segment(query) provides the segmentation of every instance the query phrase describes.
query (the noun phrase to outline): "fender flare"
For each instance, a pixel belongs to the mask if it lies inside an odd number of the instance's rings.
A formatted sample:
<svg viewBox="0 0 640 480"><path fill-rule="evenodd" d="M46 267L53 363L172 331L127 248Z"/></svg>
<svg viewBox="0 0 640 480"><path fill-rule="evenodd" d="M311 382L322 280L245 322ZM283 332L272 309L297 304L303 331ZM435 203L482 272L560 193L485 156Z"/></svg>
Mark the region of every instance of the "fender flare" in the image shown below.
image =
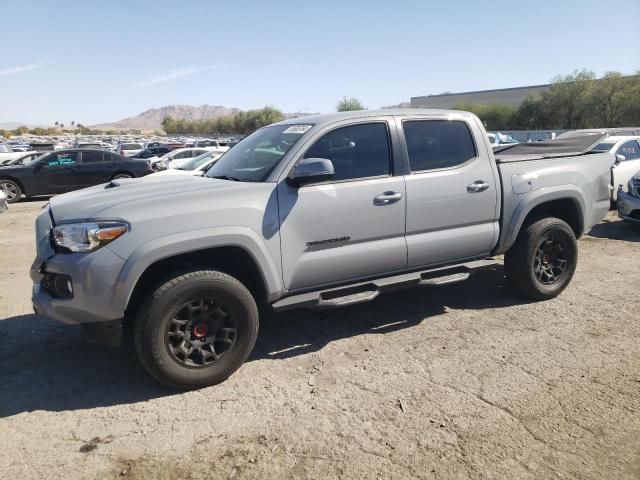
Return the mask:
<svg viewBox="0 0 640 480"><path fill-rule="evenodd" d="M239 226L228 226L212 228L191 230L157 238L140 245L127 259L117 278L112 301L113 307L122 311L126 309L134 289L144 272L152 265L158 261L182 254L219 247L238 247L244 249L253 259L260 269L269 300L282 294L283 290L281 273L274 262L266 246L260 237L252 230L247 227Z"/></svg>
<svg viewBox="0 0 640 480"><path fill-rule="evenodd" d="M558 200L571 200L576 206L581 227L584 231L585 220L586 204L584 196L578 187L574 185L560 185L555 187L543 188L532 192L522 198L514 210L510 219L504 218L504 225L508 225L508 228L501 231L500 240L494 254L499 254L504 253L514 244L522 226L529 213L542 204Z"/></svg>

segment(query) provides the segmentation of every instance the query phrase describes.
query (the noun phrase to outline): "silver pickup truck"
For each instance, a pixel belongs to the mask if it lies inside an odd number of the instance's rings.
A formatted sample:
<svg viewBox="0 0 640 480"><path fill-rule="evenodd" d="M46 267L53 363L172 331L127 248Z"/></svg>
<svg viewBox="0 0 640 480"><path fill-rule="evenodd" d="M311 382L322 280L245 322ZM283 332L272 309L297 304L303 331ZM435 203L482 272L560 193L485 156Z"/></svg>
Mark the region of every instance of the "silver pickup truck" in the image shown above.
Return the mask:
<svg viewBox="0 0 640 480"><path fill-rule="evenodd" d="M131 325L138 355L149 372L162 383L175 388L194 388L221 382L238 369L252 351L258 332L258 306L269 306L277 311L300 307L337 307L371 300L384 291L402 287L442 285L466 279L473 271L495 265L495 256L505 254L505 272L515 288L530 298L542 300L557 296L570 282L577 264L577 238L603 218L610 205L609 179L614 158L608 153L583 153L600 140L595 137L510 146L494 154L479 118L466 112L416 109L353 112L312 116L289 120L260 129L233 147L202 177L174 177L119 180L53 198L36 220L37 256L31 271L35 312L67 323L84 324L89 332L106 332Z"/></svg>

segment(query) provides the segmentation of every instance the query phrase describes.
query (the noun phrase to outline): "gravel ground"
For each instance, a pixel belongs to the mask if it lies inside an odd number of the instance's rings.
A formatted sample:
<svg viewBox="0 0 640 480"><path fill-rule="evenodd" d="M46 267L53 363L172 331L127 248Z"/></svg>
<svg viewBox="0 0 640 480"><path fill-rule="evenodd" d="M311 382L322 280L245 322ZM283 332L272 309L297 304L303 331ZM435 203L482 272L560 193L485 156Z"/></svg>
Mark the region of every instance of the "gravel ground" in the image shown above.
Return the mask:
<svg viewBox="0 0 640 480"><path fill-rule="evenodd" d="M169 392L153 382L128 352L86 345L80 328L64 326L32 314L28 268L34 255L33 221L43 201L16 204L0 217L0 249L3 269L0 275L0 430L1 434L0 469L3 478L351 478L640 479L640 326L637 301L640 282L640 231L618 221L613 213L580 242L580 264L571 286L557 300L533 304L515 293L505 282L501 268L480 273L467 282L434 289L419 289L386 295L362 306L324 312L297 311L263 320L257 346L250 360L223 385L186 393Z"/></svg>

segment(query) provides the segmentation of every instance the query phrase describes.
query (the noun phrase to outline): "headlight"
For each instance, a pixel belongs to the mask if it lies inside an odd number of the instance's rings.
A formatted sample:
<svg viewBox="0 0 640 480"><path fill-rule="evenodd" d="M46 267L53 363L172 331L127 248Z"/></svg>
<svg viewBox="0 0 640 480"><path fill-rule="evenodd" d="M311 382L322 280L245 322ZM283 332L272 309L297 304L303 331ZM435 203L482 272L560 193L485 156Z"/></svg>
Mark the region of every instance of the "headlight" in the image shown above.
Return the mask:
<svg viewBox="0 0 640 480"><path fill-rule="evenodd" d="M94 223L85 223L69 224L57 226L52 229L52 237L56 247L67 253L72 252L91 252L96 250L109 243L127 232L128 228L127 224L119 222L98 222Z"/></svg>

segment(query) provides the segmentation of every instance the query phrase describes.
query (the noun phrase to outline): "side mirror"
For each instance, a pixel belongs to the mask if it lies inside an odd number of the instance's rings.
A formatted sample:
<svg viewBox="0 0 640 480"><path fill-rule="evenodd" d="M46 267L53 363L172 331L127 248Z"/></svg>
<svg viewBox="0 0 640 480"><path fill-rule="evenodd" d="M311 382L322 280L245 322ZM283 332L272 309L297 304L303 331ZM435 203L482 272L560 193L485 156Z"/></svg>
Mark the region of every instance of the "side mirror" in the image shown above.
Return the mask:
<svg viewBox="0 0 640 480"><path fill-rule="evenodd" d="M306 184L317 183L333 179L335 175L333 163L329 159L317 158L306 158L298 162L294 167L287 178L287 183L294 188L298 188Z"/></svg>
<svg viewBox="0 0 640 480"><path fill-rule="evenodd" d="M626 157L624 155L616 154L615 164L617 165L618 164L626 160Z"/></svg>

